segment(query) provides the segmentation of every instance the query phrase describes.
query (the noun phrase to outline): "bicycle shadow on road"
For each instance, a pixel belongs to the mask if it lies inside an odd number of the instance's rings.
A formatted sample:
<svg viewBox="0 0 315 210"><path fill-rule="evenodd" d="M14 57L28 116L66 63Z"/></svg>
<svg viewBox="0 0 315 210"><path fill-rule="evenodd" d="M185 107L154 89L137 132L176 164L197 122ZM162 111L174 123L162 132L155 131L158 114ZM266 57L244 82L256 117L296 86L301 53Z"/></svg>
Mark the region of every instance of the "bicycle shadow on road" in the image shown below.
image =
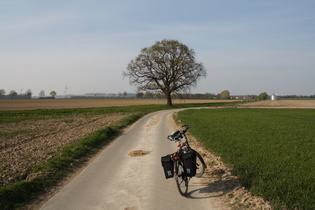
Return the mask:
<svg viewBox="0 0 315 210"><path fill-rule="evenodd" d="M188 188L188 193L186 197L192 199L204 199L211 198L222 197L227 194L240 187L240 185L238 181L233 179L218 179L214 180L213 178L207 177L201 177L203 178L198 178L198 180L190 180L193 181L189 183L189 187L193 190L190 191Z"/></svg>

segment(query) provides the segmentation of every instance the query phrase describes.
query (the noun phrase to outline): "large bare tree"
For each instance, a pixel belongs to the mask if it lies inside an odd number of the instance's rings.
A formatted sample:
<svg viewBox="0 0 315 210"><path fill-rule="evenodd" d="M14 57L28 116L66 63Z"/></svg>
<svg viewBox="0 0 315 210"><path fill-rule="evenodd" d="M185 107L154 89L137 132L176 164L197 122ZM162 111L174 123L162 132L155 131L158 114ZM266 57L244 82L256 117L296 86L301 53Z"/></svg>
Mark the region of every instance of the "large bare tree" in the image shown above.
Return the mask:
<svg viewBox="0 0 315 210"><path fill-rule="evenodd" d="M202 63L196 62L194 50L189 48L185 45L176 40L161 40L163 41L158 41L153 45L151 47L143 48L138 56L127 65L127 72L123 72L123 76L130 78L130 84L136 86L139 91L145 90L162 92L167 97L167 105L172 106L172 101L171 97L172 93L183 91L187 91L196 86L199 79L206 76L206 71Z"/></svg>

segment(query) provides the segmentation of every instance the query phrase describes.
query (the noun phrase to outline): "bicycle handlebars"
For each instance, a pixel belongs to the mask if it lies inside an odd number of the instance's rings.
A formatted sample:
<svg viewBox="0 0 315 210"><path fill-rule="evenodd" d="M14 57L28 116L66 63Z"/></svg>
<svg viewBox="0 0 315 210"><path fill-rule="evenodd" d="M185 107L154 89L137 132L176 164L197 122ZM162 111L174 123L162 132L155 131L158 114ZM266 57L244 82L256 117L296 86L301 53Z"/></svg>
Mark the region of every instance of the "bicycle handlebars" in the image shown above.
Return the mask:
<svg viewBox="0 0 315 210"><path fill-rule="evenodd" d="M189 125L184 125L182 126L184 129L180 131L179 130L175 131L172 135L167 136L167 139L173 141L177 141L183 138L183 134L185 134L190 127L191 129L191 126Z"/></svg>
<svg viewBox="0 0 315 210"><path fill-rule="evenodd" d="M181 126L187 129L185 129L186 131L190 128L192 127L189 125L185 125Z"/></svg>

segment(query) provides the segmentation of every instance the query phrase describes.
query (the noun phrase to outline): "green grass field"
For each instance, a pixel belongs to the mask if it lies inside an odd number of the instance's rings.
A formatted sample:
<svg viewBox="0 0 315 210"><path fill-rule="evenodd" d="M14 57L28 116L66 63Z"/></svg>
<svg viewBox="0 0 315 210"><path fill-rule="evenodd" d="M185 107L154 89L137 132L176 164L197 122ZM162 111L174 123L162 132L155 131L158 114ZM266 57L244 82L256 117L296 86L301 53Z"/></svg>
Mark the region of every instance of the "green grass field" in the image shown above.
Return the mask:
<svg viewBox="0 0 315 210"><path fill-rule="evenodd" d="M232 167L241 180L243 184L255 194L263 197L271 201L275 208L282 208L285 206L291 209L315 209L315 109L247 109L227 108L225 109L213 109L191 110L180 112L178 116L182 123L192 125L191 133L208 149L217 155L222 157L223 161Z"/></svg>

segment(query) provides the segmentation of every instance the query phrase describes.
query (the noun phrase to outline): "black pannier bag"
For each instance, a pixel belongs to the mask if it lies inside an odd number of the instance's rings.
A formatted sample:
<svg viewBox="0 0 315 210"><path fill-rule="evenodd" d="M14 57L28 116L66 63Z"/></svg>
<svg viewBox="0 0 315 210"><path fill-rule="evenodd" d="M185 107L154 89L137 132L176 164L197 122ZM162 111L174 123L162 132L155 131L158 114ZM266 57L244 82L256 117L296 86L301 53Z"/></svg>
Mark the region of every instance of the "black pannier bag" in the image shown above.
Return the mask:
<svg viewBox="0 0 315 210"><path fill-rule="evenodd" d="M164 170L165 176L166 179L171 178L174 176L173 170L174 164L173 166L173 161L171 157L171 155L168 155L161 157L161 162Z"/></svg>
<svg viewBox="0 0 315 210"><path fill-rule="evenodd" d="M192 177L196 175L196 168L197 170L196 161L196 152L193 150L190 151L182 154L182 159L186 172L186 174L190 177Z"/></svg>

